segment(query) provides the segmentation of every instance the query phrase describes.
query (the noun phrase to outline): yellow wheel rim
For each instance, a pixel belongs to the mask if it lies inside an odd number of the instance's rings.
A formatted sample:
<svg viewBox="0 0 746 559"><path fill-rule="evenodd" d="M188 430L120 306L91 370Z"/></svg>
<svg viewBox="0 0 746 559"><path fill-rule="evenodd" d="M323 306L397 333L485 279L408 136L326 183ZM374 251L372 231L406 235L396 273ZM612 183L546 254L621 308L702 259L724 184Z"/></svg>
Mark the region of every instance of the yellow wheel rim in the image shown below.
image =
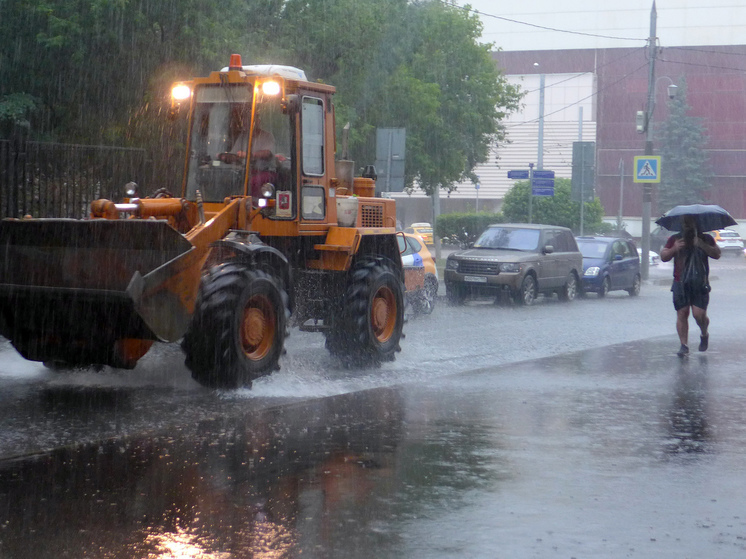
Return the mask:
<svg viewBox="0 0 746 559"><path fill-rule="evenodd" d="M276 318L272 301L265 295L255 295L249 299L244 309L241 327L241 338L242 348L246 356L252 360L260 360L269 354L275 342Z"/></svg>
<svg viewBox="0 0 746 559"><path fill-rule="evenodd" d="M374 336L379 343L384 343L390 339L396 327L397 312L396 299L392 290L389 287L383 286L375 293L371 310L371 323Z"/></svg>

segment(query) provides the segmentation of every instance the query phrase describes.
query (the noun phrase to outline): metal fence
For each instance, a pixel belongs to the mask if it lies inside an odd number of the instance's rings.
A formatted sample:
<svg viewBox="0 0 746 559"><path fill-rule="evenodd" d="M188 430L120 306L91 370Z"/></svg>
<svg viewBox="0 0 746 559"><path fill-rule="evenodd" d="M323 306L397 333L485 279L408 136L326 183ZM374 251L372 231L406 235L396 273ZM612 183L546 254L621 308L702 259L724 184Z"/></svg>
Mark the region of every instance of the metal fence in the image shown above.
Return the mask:
<svg viewBox="0 0 746 559"><path fill-rule="evenodd" d="M88 215L90 202L99 198L106 198L118 201L124 194L124 185L131 181L141 184L145 179L147 160L145 149L49 143L44 142L0 140L0 217L20 217L24 216L81 218Z"/></svg>

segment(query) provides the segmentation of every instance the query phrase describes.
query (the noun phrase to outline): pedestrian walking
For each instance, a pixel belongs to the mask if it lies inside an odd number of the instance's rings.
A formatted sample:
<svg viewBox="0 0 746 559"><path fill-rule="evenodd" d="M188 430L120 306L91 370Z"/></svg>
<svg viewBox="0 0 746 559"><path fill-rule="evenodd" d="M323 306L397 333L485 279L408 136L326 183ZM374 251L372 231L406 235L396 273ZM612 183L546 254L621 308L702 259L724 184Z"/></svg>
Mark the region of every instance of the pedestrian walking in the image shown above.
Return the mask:
<svg viewBox="0 0 746 559"><path fill-rule="evenodd" d="M698 231L696 218L692 215L684 215L681 220L681 232L670 236L660 254L663 263L673 259L674 263L672 291L674 308L677 314L676 327L680 342L680 348L677 353L681 358L689 353L688 341L689 317L690 311L701 331L699 351L706 351L709 343L709 319L707 312L710 291L709 276L709 258L719 259L721 255L720 249L711 235Z"/></svg>

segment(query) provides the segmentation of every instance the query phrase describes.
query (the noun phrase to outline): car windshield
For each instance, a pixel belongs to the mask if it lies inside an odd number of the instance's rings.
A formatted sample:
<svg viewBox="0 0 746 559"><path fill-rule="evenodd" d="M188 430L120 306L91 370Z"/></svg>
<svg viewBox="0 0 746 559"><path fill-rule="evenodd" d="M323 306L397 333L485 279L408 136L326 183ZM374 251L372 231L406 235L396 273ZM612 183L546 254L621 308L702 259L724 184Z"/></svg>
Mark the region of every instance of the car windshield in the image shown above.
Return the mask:
<svg viewBox="0 0 746 559"><path fill-rule="evenodd" d="M602 258L604 255L609 244L601 241L585 241L577 240L578 246L583 258Z"/></svg>
<svg viewBox="0 0 746 559"><path fill-rule="evenodd" d="M720 233L720 237L723 238L738 238L739 236L736 232L732 231L724 231Z"/></svg>
<svg viewBox="0 0 746 559"><path fill-rule="evenodd" d="M483 248L533 251L538 248L540 233L539 229L527 229L496 227L491 227L482 233L474 244L474 248Z"/></svg>

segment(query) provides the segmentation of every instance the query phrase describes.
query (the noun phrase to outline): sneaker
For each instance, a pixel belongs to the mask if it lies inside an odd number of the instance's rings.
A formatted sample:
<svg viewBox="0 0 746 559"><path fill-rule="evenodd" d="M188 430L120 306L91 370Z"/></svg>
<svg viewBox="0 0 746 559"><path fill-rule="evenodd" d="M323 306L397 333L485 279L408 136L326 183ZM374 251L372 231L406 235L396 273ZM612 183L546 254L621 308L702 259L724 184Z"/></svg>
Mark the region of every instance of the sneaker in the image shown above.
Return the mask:
<svg viewBox="0 0 746 559"><path fill-rule="evenodd" d="M689 354L689 349L687 345L683 344L681 344L681 346L677 354L679 357L682 357Z"/></svg>
<svg viewBox="0 0 746 559"><path fill-rule="evenodd" d="M700 342L698 350L701 352L707 351L708 347L709 335L705 335L707 336L701 336L700 338Z"/></svg>

